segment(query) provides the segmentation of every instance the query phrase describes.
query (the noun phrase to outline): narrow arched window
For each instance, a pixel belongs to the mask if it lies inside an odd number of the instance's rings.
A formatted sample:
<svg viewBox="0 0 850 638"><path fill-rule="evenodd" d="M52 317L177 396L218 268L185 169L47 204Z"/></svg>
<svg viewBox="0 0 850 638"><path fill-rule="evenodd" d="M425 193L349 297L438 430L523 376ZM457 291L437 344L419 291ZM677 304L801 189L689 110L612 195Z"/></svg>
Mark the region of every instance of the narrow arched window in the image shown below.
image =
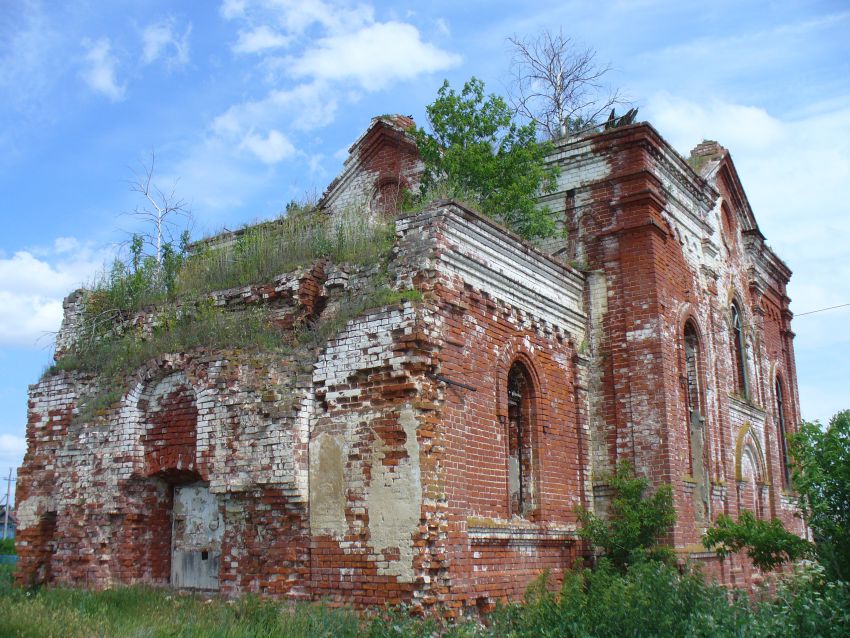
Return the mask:
<svg viewBox="0 0 850 638"><path fill-rule="evenodd" d="M694 324L688 320L684 330L685 364L686 398L689 418L693 417L694 413L702 414L700 378L699 345L699 339Z"/></svg>
<svg viewBox="0 0 850 638"><path fill-rule="evenodd" d="M521 363L515 363L510 369L507 382L508 426L508 480L510 507L510 515L526 516L535 509L534 496L534 477L533 420L534 416L532 390L532 385L527 371Z"/></svg>
<svg viewBox="0 0 850 638"><path fill-rule="evenodd" d="M744 334L740 311L738 307L737 303L733 302L731 310L732 334L733 348L735 371L736 389L741 396L745 398L749 397L748 381L746 370L746 360Z"/></svg>
<svg viewBox="0 0 850 638"><path fill-rule="evenodd" d="M791 482L790 470L788 462L788 447L784 399L780 377L778 375L775 384L776 408L776 414L780 457L783 480L783 485L787 487Z"/></svg>

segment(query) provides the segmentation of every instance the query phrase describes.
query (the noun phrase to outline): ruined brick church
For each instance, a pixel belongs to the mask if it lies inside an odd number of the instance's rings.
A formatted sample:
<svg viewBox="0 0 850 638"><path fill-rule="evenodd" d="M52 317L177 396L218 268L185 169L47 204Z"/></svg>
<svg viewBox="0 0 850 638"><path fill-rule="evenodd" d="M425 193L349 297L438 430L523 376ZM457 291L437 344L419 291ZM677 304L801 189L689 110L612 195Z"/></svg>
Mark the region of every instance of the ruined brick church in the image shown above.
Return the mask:
<svg viewBox="0 0 850 638"><path fill-rule="evenodd" d="M449 614L521 596L531 580L547 569L555 580L591 550L577 536L577 505L603 513L611 494L606 478L619 460L627 460L654 484L671 483L678 519L669 539L681 560L695 562L721 582L747 587L762 576L740 555L721 560L701 547L701 534L715 516L749 510L804 535L789 482L787 437L800 418L787 284L791 273L761 234L728 150L706 141L684 159L649 124L639 123L560 140L548 161L561 168L557 189L540 199L556 214L562 233L534 247L472 210L449 200L397 217L388 286L417 293L347 320L307 362L286 356L202 349L164 354L131 373L119 401L83 419L77 403L103 380L71 371L46 377L29 389L28 451L17 484L19 581L103 587L121 583L141 583L366 605L404 602L421 611L436 606ZM416 186L422 168L404 116L374 118L319 203L328 216L353 207L365 215L395 215L398 192ZM342 294L358 295L369 268L320 260L265 284L213 293L221 308L267 305L291 324L329 312ZM82 301L79 292L68 297L56 357L71 348Z"/></svg>

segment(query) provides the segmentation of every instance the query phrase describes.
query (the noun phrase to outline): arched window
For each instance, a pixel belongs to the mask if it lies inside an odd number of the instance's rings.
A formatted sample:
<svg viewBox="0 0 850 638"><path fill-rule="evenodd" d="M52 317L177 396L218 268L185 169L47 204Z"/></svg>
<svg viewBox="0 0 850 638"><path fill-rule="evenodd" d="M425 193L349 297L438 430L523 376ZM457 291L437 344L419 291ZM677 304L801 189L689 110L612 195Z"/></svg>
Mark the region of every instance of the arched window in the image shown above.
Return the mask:
<svg viewBox="0 0 850 638"><path fill-rule="evenodd" d="M706 450L705 421L700 380L700 345L696 325L690 320L685 324L684 333L685 365L685 383L688 429L688 439L690 451L690 468L692 476L696 483L693 495L696 521L704 522L710 519L710 507L706 466Z"/></svg>
<svg viewBox="0 0 850 638"><path fill-rule="evenodd" d="M731 311L732 334L736 388L739 394L745 398L749 398L749 392L747 375L746 370L746 360L744 334L742 321L740 311L736 302L733 302Z"/></svg>
<svg viewBox="0 0 850 638"><path fill-rule="evenodd" d="M775 385L776 407L776 414L779 443L779 450L783 481L783 486L788 487L791 482L790 470L788 462L788 449L784 399L781 380L777 374Z"/></svg>
<svg viewBox="0 0 850 638"><path fill-rule="evenodd" d="M510 515L526 516L535 510L534 469L534 411L531 380L527 370L521 363L514 363L509 372L507 381L508 431L508 479L510 510Z"/></svg>
<svg viewBox="0 0 850 638"><path fill-rule="evenodd" d="M703 414L701 399L699 349L699 339L693 322L688 321L685 326L684 335L685 357L686 398L689 418L692 418L695 413Z"/></svg>

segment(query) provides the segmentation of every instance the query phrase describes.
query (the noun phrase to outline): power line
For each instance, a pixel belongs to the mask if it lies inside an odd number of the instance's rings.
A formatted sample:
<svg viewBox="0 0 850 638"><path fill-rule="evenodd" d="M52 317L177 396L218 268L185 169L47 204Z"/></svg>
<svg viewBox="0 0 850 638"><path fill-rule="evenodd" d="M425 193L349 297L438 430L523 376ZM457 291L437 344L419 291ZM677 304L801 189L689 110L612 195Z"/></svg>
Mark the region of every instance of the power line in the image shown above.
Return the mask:
<svg viewBox="0 0 850 638"><path fill-rule="evenodd" d="M850 303L845 303L839 305L817 309L801 313L796 313L794 317L798 317L818 313L826 311L850 306Z"/></svg>

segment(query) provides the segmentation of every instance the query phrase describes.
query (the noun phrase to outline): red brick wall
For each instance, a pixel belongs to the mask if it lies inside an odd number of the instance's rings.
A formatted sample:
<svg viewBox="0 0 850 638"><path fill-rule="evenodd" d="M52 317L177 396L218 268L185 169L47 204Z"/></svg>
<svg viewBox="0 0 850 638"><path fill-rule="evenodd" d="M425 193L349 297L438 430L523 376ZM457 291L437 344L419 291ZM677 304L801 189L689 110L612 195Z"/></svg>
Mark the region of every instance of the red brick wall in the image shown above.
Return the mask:
<svg viewBox="0 0 850 638"><path fill-rule="evenodd" d="M556 337L533 319L475 290L439 287L440 313L444 327L438 367L446 378L471 386L474 390L443 383L440 393L444 401L436 414L442 433L441 483L445 490L449 520L446 550L452 558L449 570L450 592L446 599L449 605L488 605L498 599L520 599L531 580L548 569L556 583L579 555L574 537L563 533L555 539L546 538L544 530L575 529L575 506L583 504L586 447L579 421L583 409L577 404L575 344L564 337ZM532 423L534 510L523 517L511 516L508 471L507 376L512 365L520 361L531 376L534 418ZM485 531L470 535L470 528L479 528Z"/></svg>

